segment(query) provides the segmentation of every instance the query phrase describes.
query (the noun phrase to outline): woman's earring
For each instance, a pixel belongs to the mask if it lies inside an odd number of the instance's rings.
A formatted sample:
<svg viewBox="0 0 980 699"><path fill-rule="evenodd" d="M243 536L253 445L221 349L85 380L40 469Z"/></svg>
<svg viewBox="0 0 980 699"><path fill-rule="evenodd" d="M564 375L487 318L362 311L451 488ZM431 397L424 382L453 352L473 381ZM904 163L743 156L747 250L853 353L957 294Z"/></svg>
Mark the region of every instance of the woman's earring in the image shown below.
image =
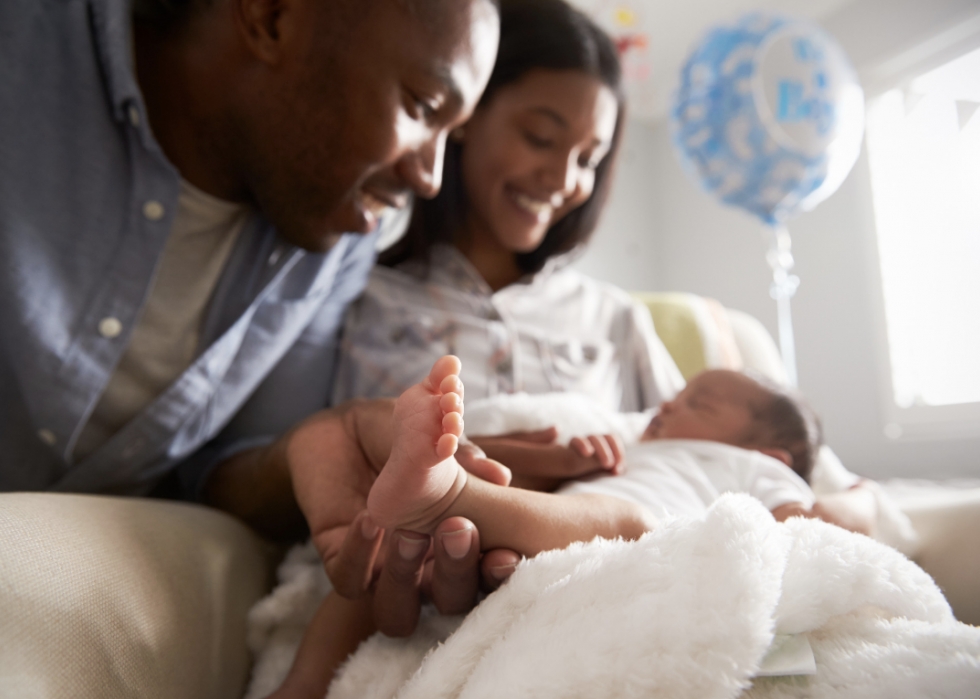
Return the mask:
<svg viewBox="0 0 980 699"><path fill-rule="evenodd" d="M453 129L450 133L450 137L454 142L459 143L463 142L465 136L465 132L464 127L460 126Z"/></svg>

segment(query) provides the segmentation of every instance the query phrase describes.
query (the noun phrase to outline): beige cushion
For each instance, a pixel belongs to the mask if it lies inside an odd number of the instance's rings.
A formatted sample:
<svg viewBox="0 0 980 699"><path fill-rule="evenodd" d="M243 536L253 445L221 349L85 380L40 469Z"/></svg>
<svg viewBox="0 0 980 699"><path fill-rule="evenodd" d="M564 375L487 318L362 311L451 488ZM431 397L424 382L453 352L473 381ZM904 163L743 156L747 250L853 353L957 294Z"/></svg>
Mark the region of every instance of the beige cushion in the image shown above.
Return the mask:
<svg viewBox="0 0 980 699"><path fill-rule="evenodd" d="M980 488L941 491L937 488L930 490L924 487L922 497L905 497L901 503L902 510L908 515L920 539L919 549L914 559L936 582L946 596L957 618L964 623L980 626Z"/></svg>
<svg viewBox="0 0 980 699"><path fill-rule="evenodd" d="M11 493L0 496L0 695L21 699L65 697L88 699L178 697L182 699L240 697L245 687L250 660L245 644L245 617L248 609L268 588L272 551L246 527L227 515L199 506L159 501L60 494Z"/></svg>
<svg viewBox="0 0 980 699"><path fill-rule="evenodd" d="M783 385L788 385L788 378L779 349L766 327L755 317L747 313L733 309L726 309L731 329L743 363L743 368L757 371Z"/></svg>
<svg viewBox="0 0 980 699"><path fill-rule="evenodd" d="M632 296L649 310L657 333L674 360L686 381L708 368L742 369L743 364L725 308L716 300L685 292L635 292Z"/></svg>

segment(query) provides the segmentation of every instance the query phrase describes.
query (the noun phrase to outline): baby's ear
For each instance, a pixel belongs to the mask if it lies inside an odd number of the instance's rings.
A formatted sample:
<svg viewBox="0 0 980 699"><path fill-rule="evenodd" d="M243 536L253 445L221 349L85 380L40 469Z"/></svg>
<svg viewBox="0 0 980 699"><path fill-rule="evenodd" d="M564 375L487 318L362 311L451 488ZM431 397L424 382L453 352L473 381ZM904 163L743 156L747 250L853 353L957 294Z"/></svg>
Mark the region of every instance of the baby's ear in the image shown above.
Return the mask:
<svg viewBox="0 0 980 699"><path fill-rule="evenodd" d="M757 448L756 450L766 455L776 459L784 463L788 467L792 468L793 464L793 460L792 456L788 450L780 448Z"/></svg>

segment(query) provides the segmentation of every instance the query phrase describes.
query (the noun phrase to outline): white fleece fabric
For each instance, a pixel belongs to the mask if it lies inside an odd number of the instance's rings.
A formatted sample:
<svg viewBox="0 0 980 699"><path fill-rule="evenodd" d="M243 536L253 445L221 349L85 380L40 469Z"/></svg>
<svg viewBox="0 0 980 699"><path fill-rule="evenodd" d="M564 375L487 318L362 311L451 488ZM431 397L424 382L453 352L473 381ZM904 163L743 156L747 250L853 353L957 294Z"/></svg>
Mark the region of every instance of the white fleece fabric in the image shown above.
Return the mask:
<svg viewBox="0 0 980 699"><path fill-rule="evenodd" d="M397 640L375 635L345 665L328 692L329 699L456 699L566 697L625 699L645 697L885 699L975 699L980 685L980 629L957 622L938 588L926 573L893 548L816 520L794 519L779 525L758 501L742 493L722 496L701 518L676 518L635 542L599 540L545 553L522 563L509 581L465 618L446 618L427 611L413 637ZM253 647L260 657L248 699L262 697L282 680L290 664L270 627L299 627L309 616L317 572L307 575L296 562L305 554L308 567L319 568L315 554L296 553L287 564L282 587L252 613ZM816 659L816 675L752 679L775 634L806 634ZM266 659L278 653L278 665Z"/></svg>

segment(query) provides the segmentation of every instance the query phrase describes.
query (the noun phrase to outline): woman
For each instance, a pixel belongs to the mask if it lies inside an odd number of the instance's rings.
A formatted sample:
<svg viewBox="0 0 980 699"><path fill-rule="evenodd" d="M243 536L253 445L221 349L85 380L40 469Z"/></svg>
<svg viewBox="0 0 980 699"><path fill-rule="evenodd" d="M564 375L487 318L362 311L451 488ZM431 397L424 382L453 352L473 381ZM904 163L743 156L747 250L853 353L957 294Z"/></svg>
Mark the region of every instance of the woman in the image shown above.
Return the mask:
<svg viewBox="0 0 980 699"><path fill-rule="evenodd" d="M586 17L560 0L503 0L499 57L485 93L469 123L452 133L446 152L443 190L434 200L417 201L405 236L382 255L365 294L351 310L345 332L345 351L334 398L397 396L425 374L439 355L454 354L461 357L468 400L512 392L576 391L587 394L612 410L640 411L673 397L684 382L654 330L647 312L617 288L592 280L566 267L573 254L588 241L609 192L613 165L623 129L624 105L619 62L612 41Z"/></svg>

